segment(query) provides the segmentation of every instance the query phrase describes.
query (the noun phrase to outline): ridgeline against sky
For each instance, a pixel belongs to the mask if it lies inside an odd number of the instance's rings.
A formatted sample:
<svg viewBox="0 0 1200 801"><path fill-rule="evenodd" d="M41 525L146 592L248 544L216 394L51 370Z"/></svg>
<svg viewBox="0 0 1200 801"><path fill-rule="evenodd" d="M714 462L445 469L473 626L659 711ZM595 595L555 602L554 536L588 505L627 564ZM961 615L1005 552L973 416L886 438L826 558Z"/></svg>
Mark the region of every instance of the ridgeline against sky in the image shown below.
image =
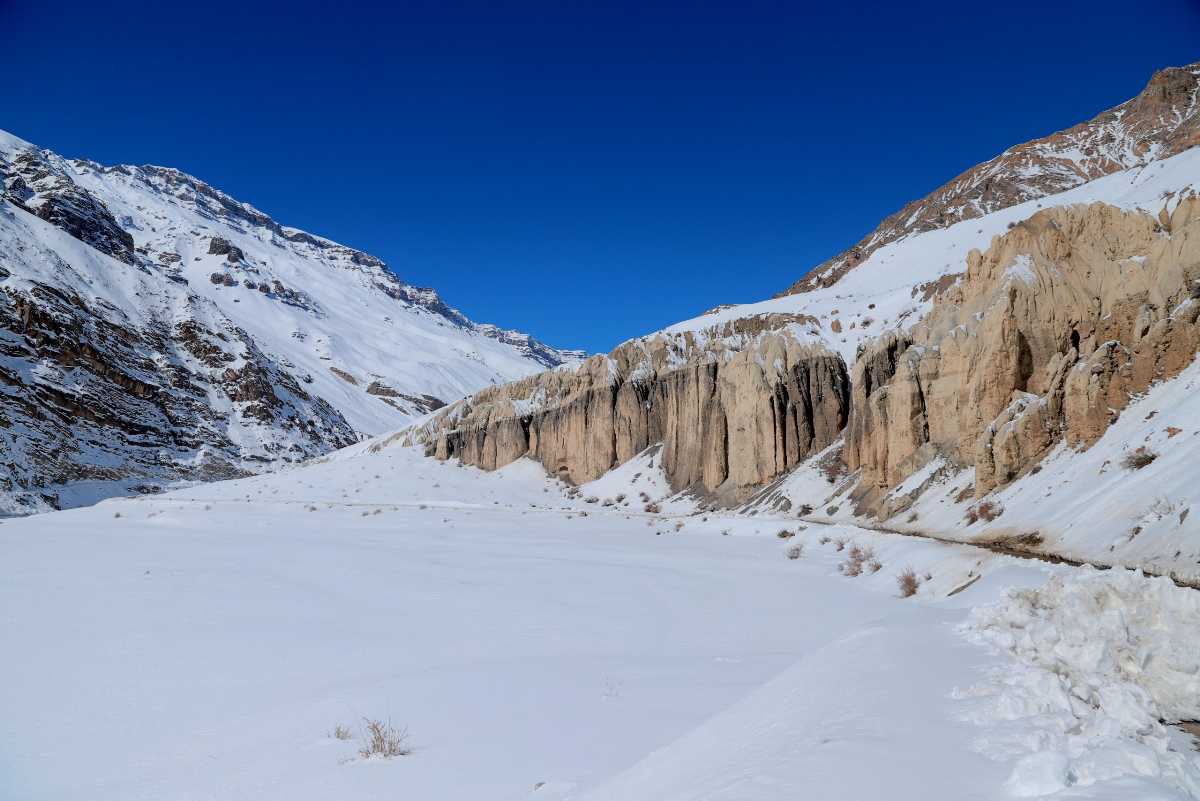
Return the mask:
<svg viewBox="0 0 1200 801"><path fill-rule="evenodd" d="M864 235L878 220L958 173L1013 144L1072 125L1139 92L1155 68L1197 60L1200 6L1190 0L1165 0L1148 10L1099 0L1087 3L1009 3L986 9L921 4L696 8L534 5L508 8L413 3L354 10L328 4L209 3L202 14L168 4L0 3L6 61L29 66L7 86L2 127L67 156L180 167L285 221L380 256L409 283L434 285L467 315L526 330L555 345L598 350L716 305L768 297Z"/></svg>

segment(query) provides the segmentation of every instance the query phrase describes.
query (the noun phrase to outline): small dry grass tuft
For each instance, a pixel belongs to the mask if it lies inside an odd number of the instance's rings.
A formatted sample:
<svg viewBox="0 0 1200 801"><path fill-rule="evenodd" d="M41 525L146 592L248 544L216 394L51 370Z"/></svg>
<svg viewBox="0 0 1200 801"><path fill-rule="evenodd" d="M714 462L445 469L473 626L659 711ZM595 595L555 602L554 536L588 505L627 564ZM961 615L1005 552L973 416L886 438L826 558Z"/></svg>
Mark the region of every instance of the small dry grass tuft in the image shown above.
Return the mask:
<svg viewBox="0 0 1200 801"><path fill-rule="evenodd" d="M897 582L901 598L906 598L911 597L916 594L920 585L920 580L912 568L908 568L897 575Z"/></svg>
<svg viewBox="0 0 1200 801"><path fill-rule="evenodd" d="M786 555L789 560L798 560L803 554L803 545L797 544L792 546L787 550Z"/></svg>
<svg viewBox="0 0 1200 801"><path fill-rule="evenodd" d="M644 506L644 512L651 514L658 514L661 510L659 505L655 503L646 503Z"/></svg>
<svg viewBox="0 0 1200 801"><path fill-rule="evenodd" d="M849 550L847 558L839 566L839 571L849 577L856 577L862 575L865 566L876 561L873 549L855 544Z"/></svg>
<svg viewBox="0 0 1200 801"><path fill-rule="evenodd" d="M353 735L349 727L339 724L332 731L331 736L336 739L342 741L347 741L351 739Z"/></svg>
<svg viewBox="0 0 1200 801"><path fill-rule="evenodd" d="M365 730L361 737L363 744L359 751L360 756L365 759L376 757L385 758L408 755L413 751L406 743L408 735L406 729L397 730L388 723L378 720L364 718Z"/></svg>
<svg viewBox="0 0 1200 801"><path fill-rule="evenodd" d="M787 529L783 529L776 533L777 538L782 539L788 539L794 537L795 533Z"/></svg>
<svg viewBox="0 0 1200 801"><path fill-rule="evenodd" d="M1158 454L1150 450L1143 446L1125 454L1120 463L1127 469L1139 470L1149 465L1158 458Z"/></svg>
<svg viewBox="0 0 1200 801"><path fill-rule="evenodd" d="M810 504L805 503L801 505L798 510L797 515L803 517L811 515L814 511L814 507Z"/></svg>

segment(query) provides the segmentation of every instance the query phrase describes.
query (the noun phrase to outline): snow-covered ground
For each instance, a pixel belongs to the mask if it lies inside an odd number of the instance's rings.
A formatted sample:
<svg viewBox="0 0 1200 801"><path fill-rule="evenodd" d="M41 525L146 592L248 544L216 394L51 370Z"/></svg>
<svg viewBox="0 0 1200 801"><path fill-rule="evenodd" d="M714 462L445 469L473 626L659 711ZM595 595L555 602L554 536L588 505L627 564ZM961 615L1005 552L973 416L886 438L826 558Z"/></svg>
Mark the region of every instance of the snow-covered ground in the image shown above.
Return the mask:
<svg viewBox="0 0 1200 801"><path fill-rule="evenodd" d="M312 464L258 477L4 522L0 535L0 798L33 801L164 799L533 799L537 801L953 800L1013 797L1181 799L1195 796L1200 767L1185 735L1158 722L1190 716L1195 706L1200 615L1195 592L1121 573L1100 574L847 526L802 526L793 516L688 514L678 498L647 514L639 492L660 503L665 489L650 455L572 496L526 460L492 473L429 460L404 447L357 447ZM413 754L362 760L356 737L365 717L407 728ZM897 576L910 567L919 586L915 598L899 598ZM857 545L864 570L857 576L846 566ZM339 724L352 730L350 741L331 736ZM1149 633L1131 638L1123 620Z"/></svg>

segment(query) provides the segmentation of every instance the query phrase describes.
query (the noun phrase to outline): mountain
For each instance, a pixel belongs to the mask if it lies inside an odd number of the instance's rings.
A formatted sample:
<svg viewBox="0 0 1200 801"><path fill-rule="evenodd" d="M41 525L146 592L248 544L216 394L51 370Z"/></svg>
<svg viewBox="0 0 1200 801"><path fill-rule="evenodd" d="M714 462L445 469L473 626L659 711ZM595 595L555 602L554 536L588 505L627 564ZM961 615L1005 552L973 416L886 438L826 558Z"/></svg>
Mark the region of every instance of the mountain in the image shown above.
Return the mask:
<svg viewBox="0 0 1200 801"><path fill-rule="evenodd" d="M1200 143L1200 63L1157 71L1141 94L1072 128L1009 148L1005 152L964 172L923 198L911 202L881 222L877 228L852 247L813 269L782 294L791 294L831 286L883 246L910 235L941 229L1022 203L1054 195L1108 174L1146 165L1181 152Z"/></svg>
<svg viewBox="0 0 1200 801"><path fill-rule="evenodd" d="M109 166L61 156L0 132L0 433L4 454L0 470L0 509L16 512L86 503L112 494L154 490L172 481L231 477L320 454L398 426L483 386L580 359L582 352L553 349L528 335L474 322L446 304L435 290L408 285L372 255L278 223L264 213L179 170L153 166Z"/></svg>
<svg viewBox="0 0 1200 801"><path fill-rule="evenodd" d="M1195 98L1200 65L1160 72L1137 98L1065 134L1020 147L967 173L976 177L1024 170L1027 181L1001 196L994 192L966 201L983 184L964 180L952 183L958 201L937 193L909 212L911 221L886 233L851 266L825 272L803 290L757 303L723 307L635 339L572 370L556 370L483 390L430 416L392 439L422 446L429 455L494 469L527 456L570 483L590 482L652 449L673 490L708 508L798 512L808 519L869 525L1110 565L1131 565L1197 582L1200 491L1184 477L1197 451L1193 395L1200 335L1200 151L1196 146ZM1073 476L1079 487L1064 491L1063 475ZM1104 155L1085 142L1109 142Z"/></svg>

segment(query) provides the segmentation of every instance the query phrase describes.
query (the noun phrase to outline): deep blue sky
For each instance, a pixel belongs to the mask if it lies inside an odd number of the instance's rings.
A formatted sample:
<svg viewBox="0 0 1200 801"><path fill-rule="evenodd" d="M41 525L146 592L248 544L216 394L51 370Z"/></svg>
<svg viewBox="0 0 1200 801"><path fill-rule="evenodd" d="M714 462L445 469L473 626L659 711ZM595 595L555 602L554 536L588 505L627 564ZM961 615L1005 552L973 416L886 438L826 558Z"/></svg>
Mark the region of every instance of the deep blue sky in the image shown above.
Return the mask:
<svg viewBox="0 0 1200 801"><path fill-rule="evenodd" d="M840 3L551 4L162 2L146 3L0 0L0 51L6 66L0 127L68 156L180 167L293 225L375 253L409 282L433 286L474 319L524 329L553 344L599 350L718 304L766 298L864 234L884 215L1007 146L1078 122L1139 92L1154 68L1200 60L1200 0L1054 2Z"/></svg>

